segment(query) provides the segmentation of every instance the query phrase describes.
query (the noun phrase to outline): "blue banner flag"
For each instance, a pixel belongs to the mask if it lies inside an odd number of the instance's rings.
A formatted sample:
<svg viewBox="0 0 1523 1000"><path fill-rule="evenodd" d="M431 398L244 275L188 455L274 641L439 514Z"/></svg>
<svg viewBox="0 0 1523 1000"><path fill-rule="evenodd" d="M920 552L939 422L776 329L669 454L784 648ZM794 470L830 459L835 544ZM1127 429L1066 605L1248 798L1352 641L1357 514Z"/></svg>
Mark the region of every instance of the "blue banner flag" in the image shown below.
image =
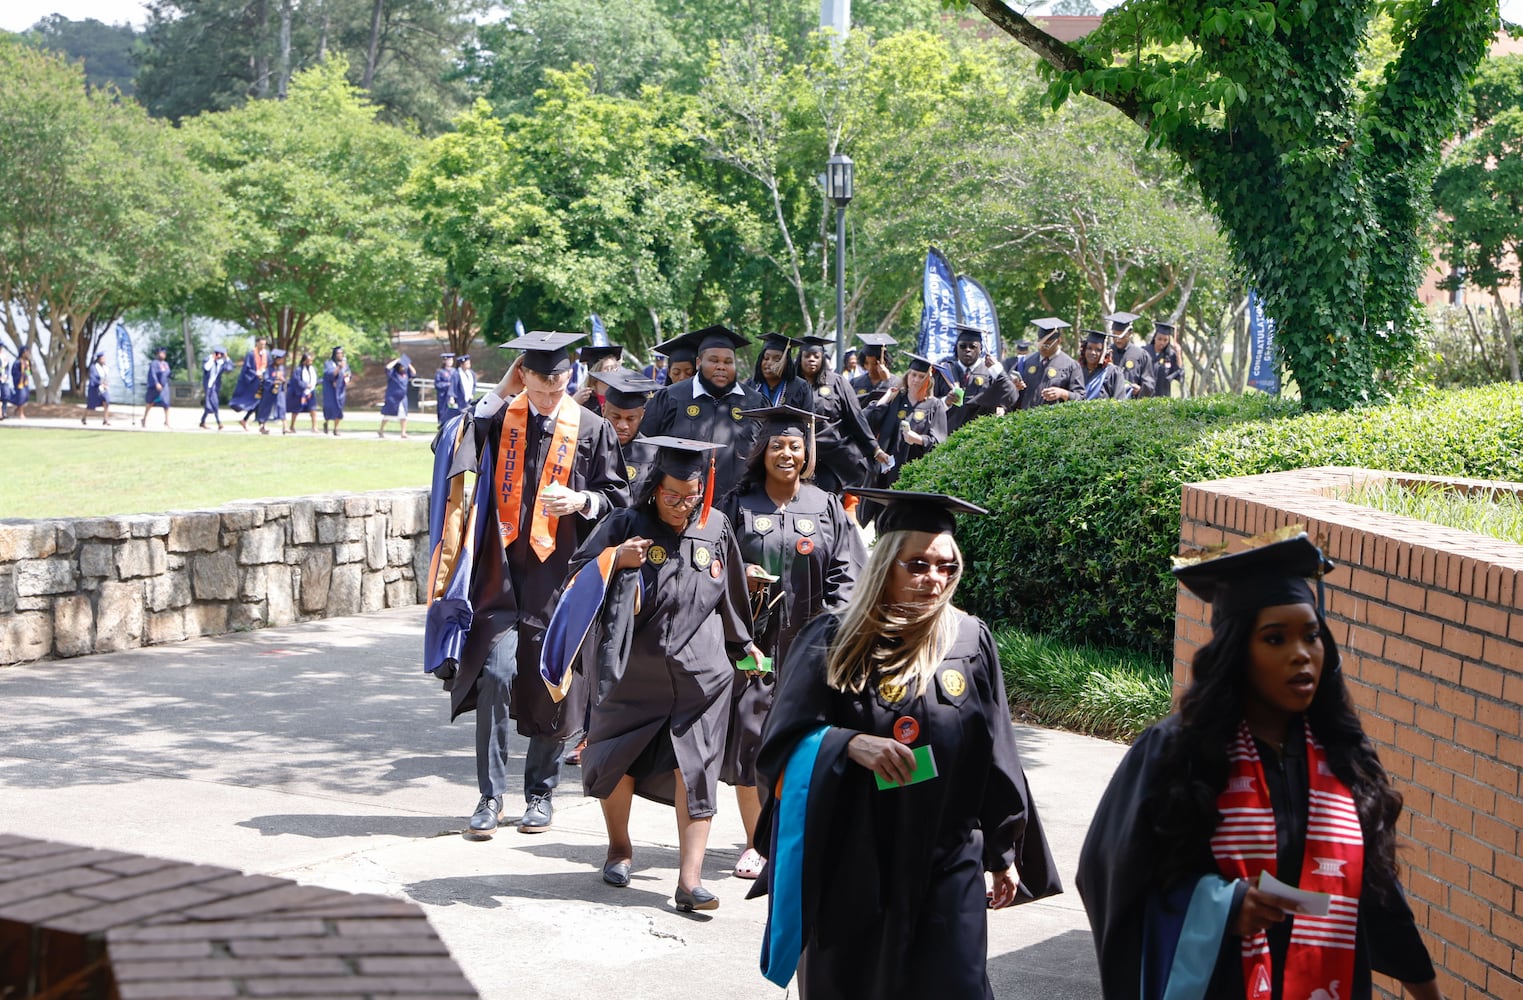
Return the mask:
<svg viewBox="0 0 1523 1000"><path fill-rule="evenodd" d="M134 347L129 333L123 324L116 323L116 342L117 366L124 388L129 391L134 388L135 379L134 375L135 371Z"/></svg>
<svg viewBox="0 0 1523 1000"><path fill-rule="evenodd" d="M1274 342L1275 320L1265 315L1262 301L1256 291L1250 290L1247 309L1251 350L1251 363L1247 382L1249 386L1269 394L1278 395L1280 391L1278 368Z"/></svg>
<svg viewBox="0 0 1523 1000"><path fill-rule="evenodd" d="M591 330L591 347L603 347L612 346L603 323L597 314L591 314L590 318Z"/></svg>
<svg viewBox="0 0 1523 1000"><path fill-rule="evenodd" d="M515 319L515 333L516 337L522 337L526 335L526 331L521 319Z"/></svg>
<svg viewBox="0 0 1523 1000"><path fill-rule="evenodd" d="M960 321L957 289L952 269L946 258L938 248L931 247L926 258L923 288L923 306L916 352L936 362L954 353L956 340L955 324Z"/></svg>
<svg viewBox="0 0 1523 1000"><path fill-rule="evenodd" d="M996 358L1002 358L1004 354L997 316L992 300L987 291L979 282L967 275L957 275L957 284L962 322L980 328L984 334L984 350Z"/></svg>

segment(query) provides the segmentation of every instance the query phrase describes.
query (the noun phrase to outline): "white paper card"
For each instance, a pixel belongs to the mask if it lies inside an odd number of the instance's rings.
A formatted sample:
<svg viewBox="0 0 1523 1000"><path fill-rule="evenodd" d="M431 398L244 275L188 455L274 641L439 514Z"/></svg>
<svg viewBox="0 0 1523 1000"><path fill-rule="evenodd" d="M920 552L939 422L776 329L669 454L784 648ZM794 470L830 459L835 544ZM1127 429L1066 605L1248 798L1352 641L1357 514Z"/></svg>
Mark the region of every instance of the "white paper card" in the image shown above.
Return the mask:
<svg viewBox="0 0 1523 1000"><path fill-rule="evenodd" d="M1299 905L1301 913L1313 916L1326 916L1329 911L1331 898L1330 894L1313 892L1300 889L1282 882L1266 871L1262 871L1257 884L1260 890L1270 895Z"/></svg>

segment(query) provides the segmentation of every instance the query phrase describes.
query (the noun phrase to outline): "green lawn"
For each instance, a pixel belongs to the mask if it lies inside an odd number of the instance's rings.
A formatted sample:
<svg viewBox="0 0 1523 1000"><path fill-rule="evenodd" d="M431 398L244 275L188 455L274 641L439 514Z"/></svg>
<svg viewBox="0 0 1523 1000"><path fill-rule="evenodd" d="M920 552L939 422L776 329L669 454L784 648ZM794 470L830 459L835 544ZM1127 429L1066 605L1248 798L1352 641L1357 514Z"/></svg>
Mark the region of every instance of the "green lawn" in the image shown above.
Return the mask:
<svg viewBox="0 0 1523 1000"><path fill-rule="evenodd" d="M129 433L100 430L33 429L7 426L0 428L0 454L6 473L0 477L0 517L36 518L154 512L208 508L234 500L373 490L428 485L431 473L431 422L407 441L396 440L394 424L383 442L372 434L340 437L261 435L230 429L221 433Z"/></svg>

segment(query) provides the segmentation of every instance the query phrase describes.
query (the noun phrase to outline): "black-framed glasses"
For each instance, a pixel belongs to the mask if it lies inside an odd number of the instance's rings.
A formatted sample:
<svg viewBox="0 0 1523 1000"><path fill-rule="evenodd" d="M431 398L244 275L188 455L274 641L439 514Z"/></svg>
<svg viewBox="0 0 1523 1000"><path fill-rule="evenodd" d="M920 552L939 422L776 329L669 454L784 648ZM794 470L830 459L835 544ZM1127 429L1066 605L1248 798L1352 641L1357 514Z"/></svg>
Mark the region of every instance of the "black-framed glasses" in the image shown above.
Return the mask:
<svg viewBox="0 0 1523 1000"><path fill-rule="evenodd" d="M934 570L949 578L955 578L960 574L962 567L957 561L932 562L922 559L901 560L896 558L894 562L913 576L918 577L927 575Z"/></svg>

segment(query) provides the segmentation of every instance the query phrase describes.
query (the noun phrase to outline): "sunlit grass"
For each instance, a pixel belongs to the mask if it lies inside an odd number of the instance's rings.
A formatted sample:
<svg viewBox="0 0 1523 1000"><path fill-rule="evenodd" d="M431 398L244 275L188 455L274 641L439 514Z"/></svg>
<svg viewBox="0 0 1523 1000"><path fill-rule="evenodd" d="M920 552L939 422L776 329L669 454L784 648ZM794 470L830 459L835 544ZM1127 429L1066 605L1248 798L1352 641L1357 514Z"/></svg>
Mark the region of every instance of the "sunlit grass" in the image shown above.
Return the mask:
<svg viewBox="0 0 1523 1000"><path fill-rule="evenodd" d="M1170 711L1171 677L1168 666L1135 653L1102 649L1008 629L997 629L995 635L1012 710L1023 710L1033 722L1115 739L1129 740Z"/></svg>
<svg viewBox="0 0 1523 1000"><path fill-rule="evenodd" d="M1431 482L1403 483L1397 480L1383 479L1362 484L1349 490L1343 497L1347 502L1454 528L1469 531L1523 544L1523 497L1516 492L1497 490L1466 492L1443 483Z"/></svg>
<svg viewBox="0 0 1523 1000"><path fill-rule="evenodd" d="M207 508L235 500L424 486L429 484L432 456L428 443L434 429L431 421L408 441L398 441L391 427L384 442L371 433L337 438L308 434L264 436L235 429L201 434L49 429L7 425L0 427L0 518L36 518L141 513Z"/></svg>

